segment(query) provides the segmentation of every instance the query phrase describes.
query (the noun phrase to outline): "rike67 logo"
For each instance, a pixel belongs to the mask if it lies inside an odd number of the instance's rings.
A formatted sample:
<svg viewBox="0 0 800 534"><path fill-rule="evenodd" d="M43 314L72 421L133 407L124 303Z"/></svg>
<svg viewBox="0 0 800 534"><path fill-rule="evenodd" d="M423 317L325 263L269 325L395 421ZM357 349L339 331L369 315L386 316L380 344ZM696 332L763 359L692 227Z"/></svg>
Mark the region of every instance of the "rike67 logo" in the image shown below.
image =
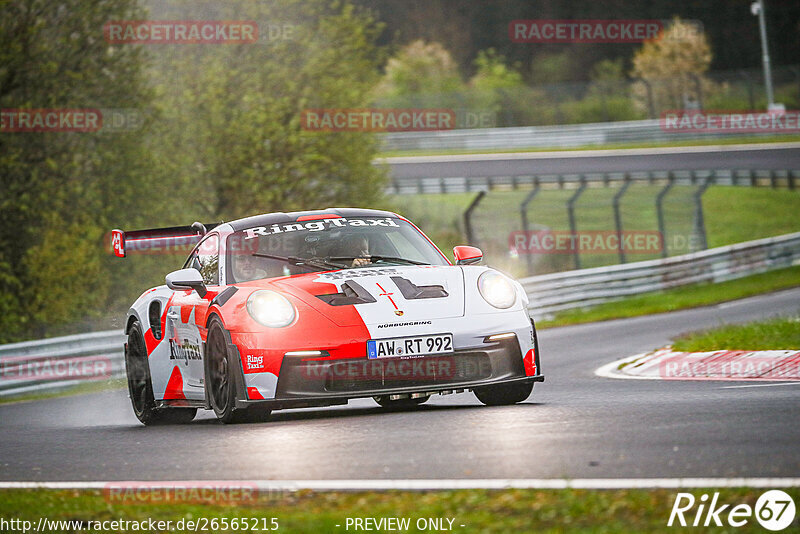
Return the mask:
<svg viewBox="0 0 800 534"><path fill-rule="evenodd" d="M668 521L667 526L697 527L722 526L740 527L745 526L754 518L764 528L771 531L781 531L793 525L796 512L795 504L791 496L780 490L769 490L762 494L753 507L747 504L720 503L720 494L716 491L710 499L708 494L703 494L698 500L692 493L677 493Z"/></svg>

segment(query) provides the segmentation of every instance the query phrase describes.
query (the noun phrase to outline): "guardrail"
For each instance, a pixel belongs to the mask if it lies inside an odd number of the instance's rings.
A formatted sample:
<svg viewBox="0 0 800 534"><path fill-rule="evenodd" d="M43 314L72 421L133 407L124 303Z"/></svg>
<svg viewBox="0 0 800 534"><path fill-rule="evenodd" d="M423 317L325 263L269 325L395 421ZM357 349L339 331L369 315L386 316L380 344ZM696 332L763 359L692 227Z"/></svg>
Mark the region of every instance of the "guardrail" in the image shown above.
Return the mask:
<svg viewBox="0 0 800 534"><path fill-rule="evenodd" d="M718 282L789 266L800 264L800 232L742 243L664 259L556 273L525 278L520 280L530 299L530 309L536 318L546 317L560 310L589 306L619 298L701 282ZM99 361L108 366L103 376L116 377L125 375L123 348L125 337L120 329L19 343L0 345L0 397L35 391L52 391L87 380L86 376L62 378L58 372L46 372L59 369L64 370L71 364L79 365Z"/></svg>
<svg viewBox="0 0 800 534"><path fill-rule="evenodd" d="M52 391L71 386L87 380L99 380L124 376L125 370L123 349L125 337L121 330L113 330L0 345L0 396L45 391Z"/></svg>
<svg viewBox="0 0 800 534"><path fill-rule="evenodd" d="M587 307L624 297L704 282L715 283L800 264L800 232L776 237L763 239L656 260L562 272L528 277L520 280L530 300L530 310L536 318L551 316L555 312L570 309Z"/></svg>
<svg viewBox="0 0 800 534"><path fill-rule="evenodd" d="M387 151L447 150L458 149L472 150L493 149L551 148L571 148L619 143L633 143L669 141L693 139L717 139L740 135L734 132L668 132L663 129L658 119L647 120L544 126L470 129L416 132L397 132L381 134L382 150ZM778 136L773 131L746 135L767 136Z"/></svg>
<svg viewBox="0 0 800 534"><path fill-rule="evenodd" d="M610 172L574 174L538 174L454 177L393 177L385 192L389 194L436 194L493 191L521 190L539 187L555 187L562 188L569 184L577 184L583 182L593 186L602 186L615 187L628 182L633 182L654 184L661 183L672 183L676 185L693 185L707 183L711 185L794 188L800 183L800 170L703 169L696 170Z"/></svg>

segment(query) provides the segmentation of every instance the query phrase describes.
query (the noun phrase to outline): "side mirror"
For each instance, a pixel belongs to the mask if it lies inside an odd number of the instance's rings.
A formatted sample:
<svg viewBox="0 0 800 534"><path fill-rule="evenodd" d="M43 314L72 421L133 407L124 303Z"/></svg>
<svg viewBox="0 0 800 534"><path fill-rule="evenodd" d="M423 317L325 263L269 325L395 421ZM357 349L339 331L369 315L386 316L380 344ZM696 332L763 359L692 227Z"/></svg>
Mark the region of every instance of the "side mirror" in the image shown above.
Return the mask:
<svg viewBox="0 0 800 534"><path fill-rule="evenodd" d="M201 298L205 296L207 292L201 273L196 268L188 268L175 271L168 274L165 279L167 287L174 290L195 289Z"/></svg>
<svg viewBox="0 0 800 534"><path fill-rule="evenodd" d="M476 247L468 246L456 246L453 250L457 265L470 265L479 263L482 259L482 251Z"/></svg>

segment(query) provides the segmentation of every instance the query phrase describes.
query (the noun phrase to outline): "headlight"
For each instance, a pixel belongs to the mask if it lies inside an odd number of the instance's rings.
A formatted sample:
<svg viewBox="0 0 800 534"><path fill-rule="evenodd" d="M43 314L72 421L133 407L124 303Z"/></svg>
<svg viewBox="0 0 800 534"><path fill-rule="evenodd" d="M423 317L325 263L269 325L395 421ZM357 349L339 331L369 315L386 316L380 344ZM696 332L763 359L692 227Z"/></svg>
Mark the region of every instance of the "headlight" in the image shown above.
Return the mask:
<svg viewBox="0 0 800 534"><path fill-rule="evenodd" d="M487 271L480 276L478 280L478 285L479 291L483 298L492 306L501 309L505 309L513 306L516 300L516 292L512 283L504 276L494 271Z"/></svg>
<svg viewBox="0 0 800 534"><path fill-rule="evenodd" d="M251 294L247 301L247 309L251 317L259 323L265 326L273 328L285 327L293 322L296 316L295 310L292 304L282 295L273 291L265 290L258 290Z"/></svg>

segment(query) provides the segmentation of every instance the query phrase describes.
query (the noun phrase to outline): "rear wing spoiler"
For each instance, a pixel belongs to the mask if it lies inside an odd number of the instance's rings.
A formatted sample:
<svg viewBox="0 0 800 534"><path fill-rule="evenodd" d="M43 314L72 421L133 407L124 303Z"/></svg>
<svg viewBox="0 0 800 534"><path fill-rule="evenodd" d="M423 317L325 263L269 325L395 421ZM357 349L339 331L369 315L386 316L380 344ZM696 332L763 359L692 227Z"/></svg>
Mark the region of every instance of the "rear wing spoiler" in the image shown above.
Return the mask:
<svg viewBox="0 0 800 534"><path fill-rule="evenodd" d="M181 226L153 229L137 230L128 232L118 229L111 230L111 249L115 256L123 258L130 252L151 253L178 252L193 248L207 232L223 223L205 223L196 222L189 226Z"/></svg>

